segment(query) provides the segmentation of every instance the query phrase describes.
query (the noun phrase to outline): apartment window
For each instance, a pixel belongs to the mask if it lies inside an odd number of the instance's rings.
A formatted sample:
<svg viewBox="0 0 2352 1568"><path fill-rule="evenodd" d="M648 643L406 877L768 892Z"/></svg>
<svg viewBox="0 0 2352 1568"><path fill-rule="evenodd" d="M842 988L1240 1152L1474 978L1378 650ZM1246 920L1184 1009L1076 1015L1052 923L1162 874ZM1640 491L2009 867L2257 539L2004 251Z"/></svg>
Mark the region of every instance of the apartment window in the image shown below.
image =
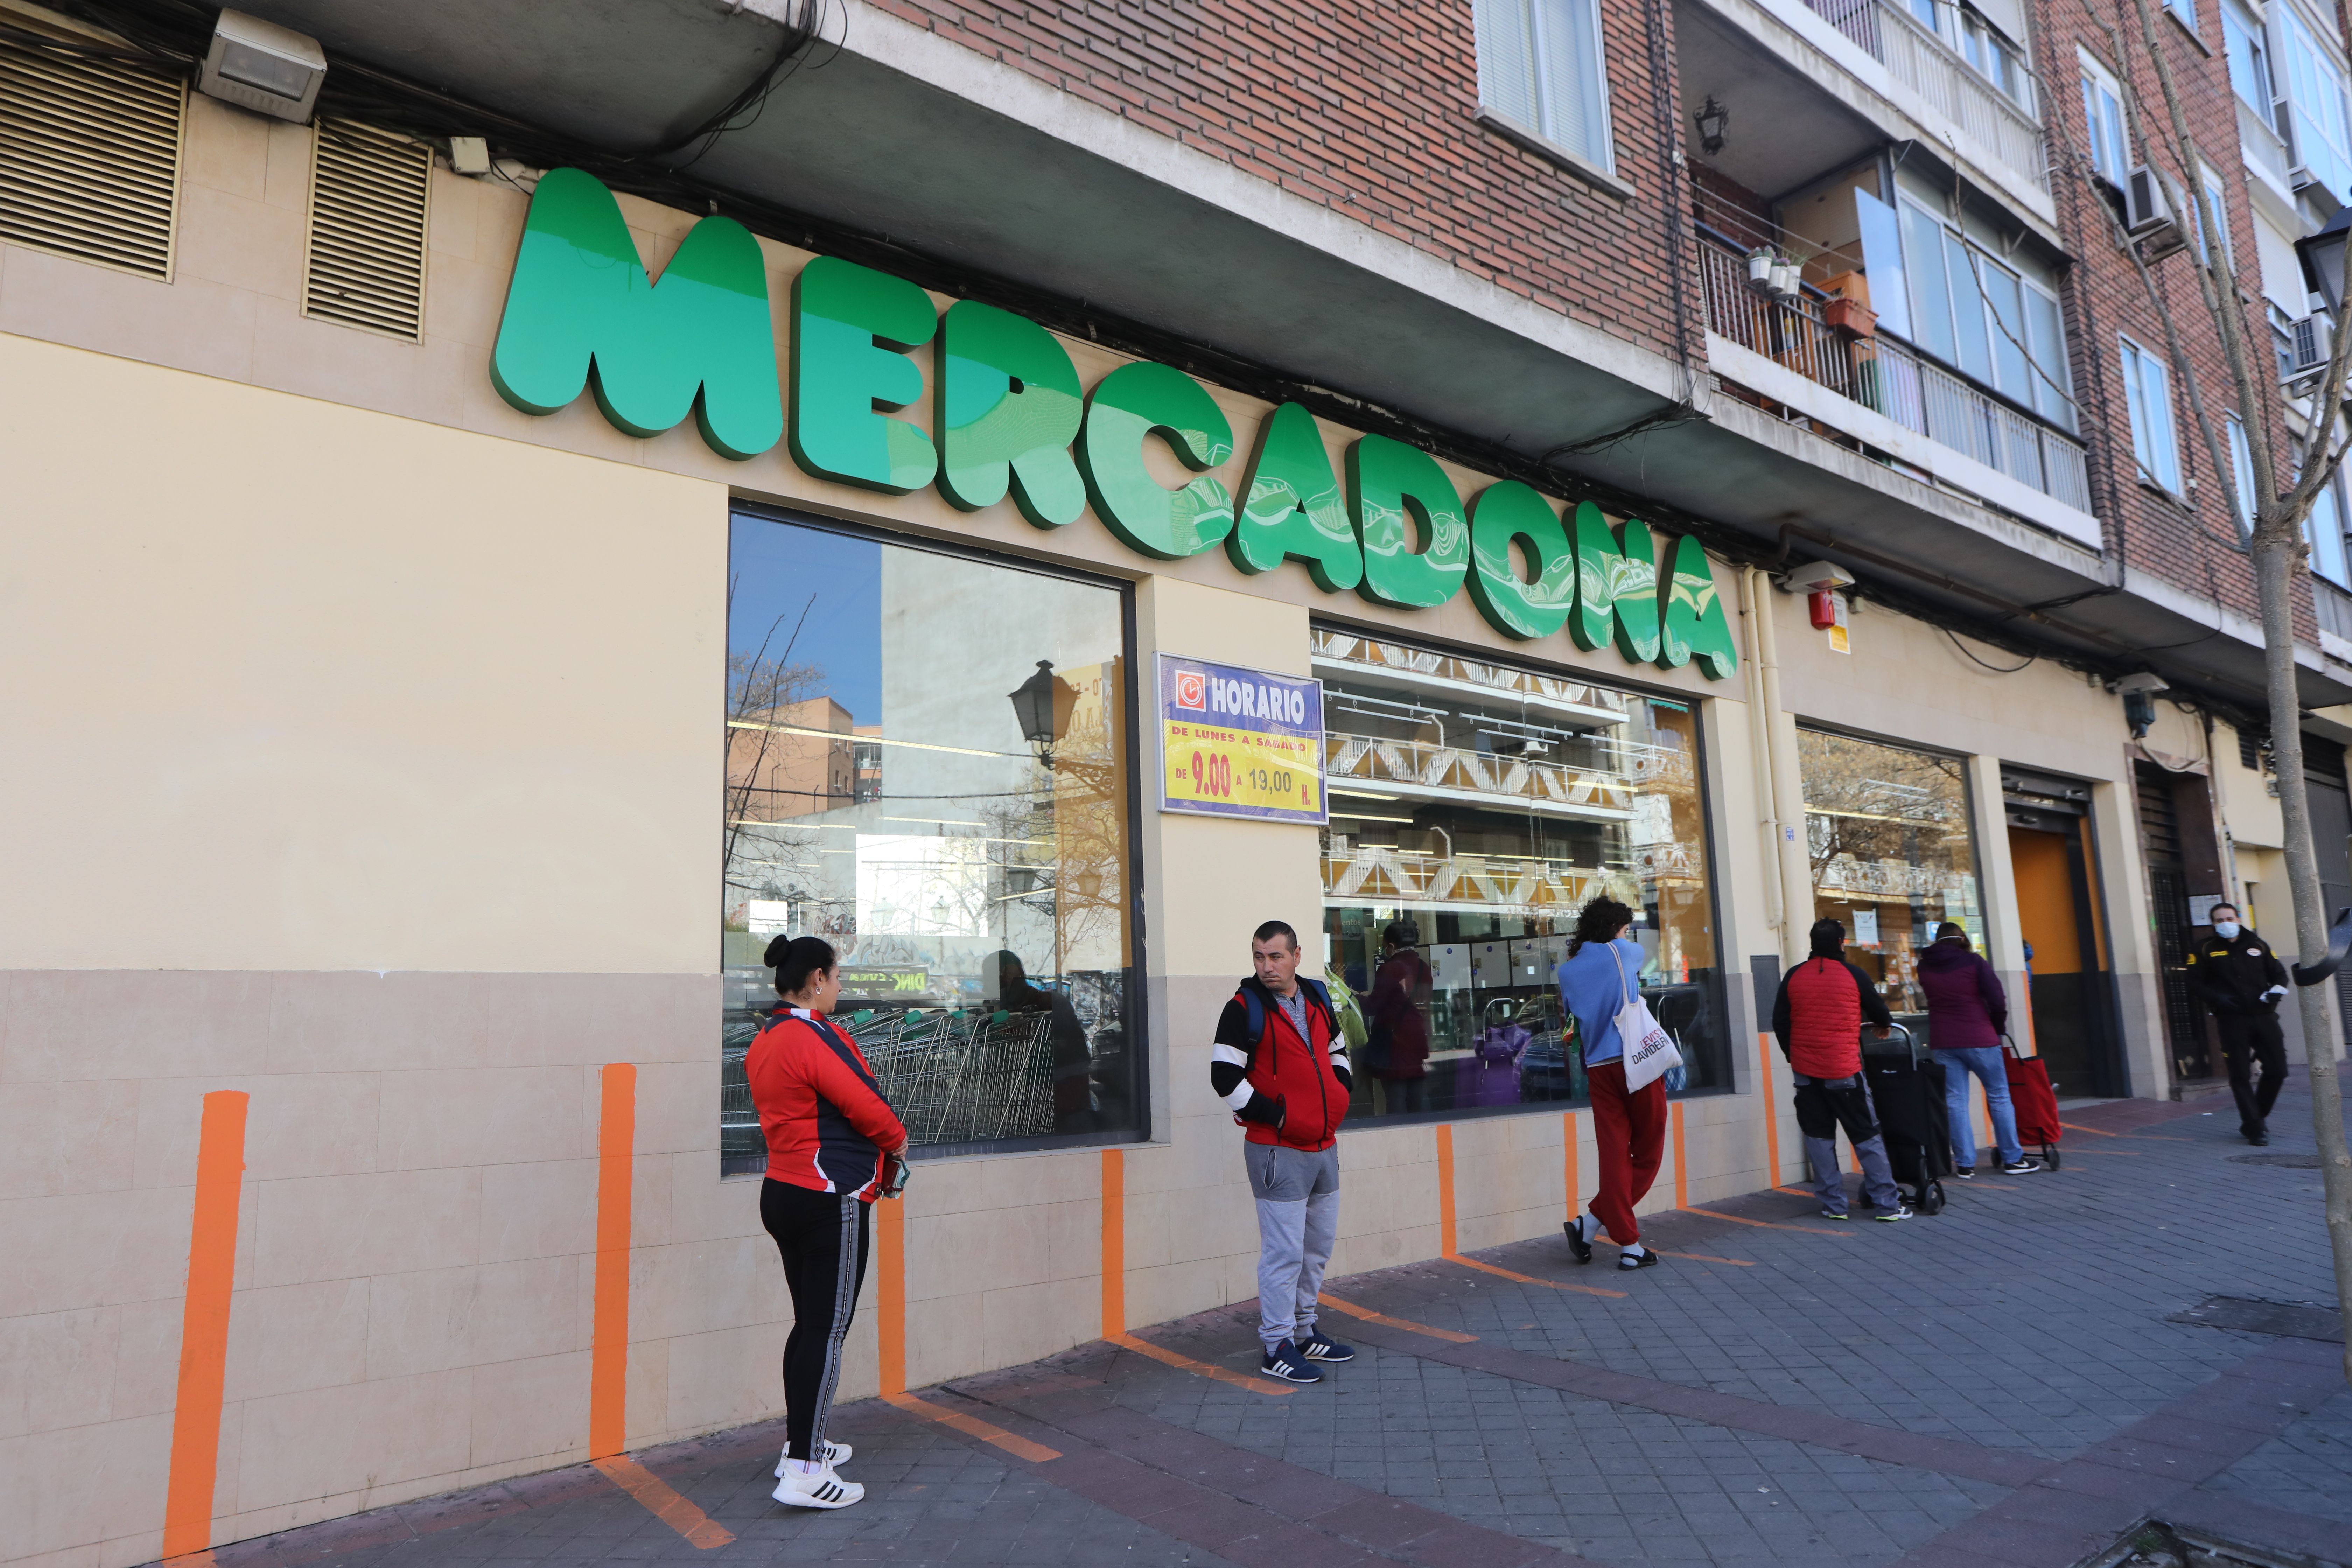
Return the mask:
<svg viewBox="0 0 2352 1568"><path fill-rule="evenodd" d="M1324 846L1324 973L1359 998L1371 1037L1360 1052L1351 1118L1559 1108L1586 1096L1582 1058L1571 1021L1562 1018L1555 979L1581 906L1604 894L1631 907L1643 961L1633 982L1663 1026L1678 1038L1687 1068L1669 1089L1729 1088L1730 1022L1716 933L1699 717L1688 703L1325 627L1314 630L1314 670L1324 679L1330 821Z"/></svg>
<svg viewBox="0 0 2352 1568"><path fill-rule="evenodd" d="M1147 1125L1130 892L1127 602L1118 587L762 516L737 515L731 530L720 942L724 976L720 1103L722 1170L761 1170L766 1155L744 1078L743 1053L779 1002L762 953L777 935L817 935L835 947L844 987L835 1012L918 1145L943 1151L1130 1140ZM1055 735L1047 764L1008 695L1041 677L1050 681Z"/></svg>
<svg viewBox="0 0 2352 1568"><path fill-rule="evenodd" d="M2091 158L2096 172L2119 188L2125 184L2130 167L2129 144L2122 90L2114 74L2086 55L2080 58L2082 85Z"/></svg>
<svg viewBox="0 0 2352 1568"><path fill-rule="evenodd" d="M2292 5L2281 5L2281 13L2288 81L2287 100L2294 156L2338 203L2352 197L2352 131L2347 131L2345 70L2337 62L2345 52L2297 13Z"/></svg>
<svg viewBox="0 0 2352 1568"><path fill-rule="evenodd" d="M2275 89L2265 32L2262 23L2235 0L2221 0L2226 49L2231 83L2239 97L2255 111L2263 126L2273 127Z"/></svg>
<svg viewBox="0 0 2352 1568"><path fill-rule="evenodd" d="M2352 571L2347 570L2343 507L2340 500L2342 479L2340 474L2320 491L2305 521L2305 536L2311 549L2312 571L2338 586L2352 588Z"/></svg>
<svg viewBox="0 0 2352 1568"><path fill-rule="evenodd" d="M1598 0L1474 0L1481 101L1489 111L1561 146L1601 169L1613 170Z"/></svg>
<svg viewBox="0 0 2352 1568"><path fill-rule="evenodd" d="M2074 417L2066 374L2062 319L2056 297L2049 289L1965 240L1924 206L1906 196L1899 201L1903 296L1906 304L1907 333L1919 348L2069 429Z"/></svg>
<svg viewBox="0 0 2352 1568"><path fill-rule="evenodd" d="M2178 496L2183 489L2179 447L2172 411L2168 370L2159 356L2126 337L2121 340L2122 370L2126 386L2135 456L2141 478Z"/></svg>
<svg viewBox="0 0 2352 1568"><path fill-rule="evenodd" d="M2220 174L2200 162L2200 190L2221 241L2224 266L2234 267L2233 247L2229 228L2226 190ZM2195 214L2188 214L2193 231L2193 237L2200 261L2210 261L2206 247L2204 228Z"/></svg>
<svg viewBox="0 0 2352 1568"><path fill-rule="evenodd" d="M2165 9L2192 33L2199 31L2199 22L2194 0L2165 0Z"/></svg>
<svg viewBox="0 0 2352 1568"><path fill-rule="evenodd" d="M1965 59L2002 93L2031 110L2031 72L2021 52L1995 28L1972 11L1959 11L1958 17L1959 50Z"/></svg>
<svg viewBox="0 0 2352 1568"><path fill-rule="evenodd" d="M2237 415L2225 415L2236 501L2239 511L2238 526L2242 538L2250 535L2257 507L2256 476L2243 424Z"/></svg>

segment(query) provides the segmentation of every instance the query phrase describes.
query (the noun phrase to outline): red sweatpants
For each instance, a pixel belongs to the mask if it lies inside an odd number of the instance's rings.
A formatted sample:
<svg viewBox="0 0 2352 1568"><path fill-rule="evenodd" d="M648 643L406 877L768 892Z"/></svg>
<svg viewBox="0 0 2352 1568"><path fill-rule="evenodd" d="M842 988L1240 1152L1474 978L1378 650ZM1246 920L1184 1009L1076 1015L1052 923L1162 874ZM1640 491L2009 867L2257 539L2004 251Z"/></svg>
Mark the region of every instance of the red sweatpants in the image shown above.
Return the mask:
<svg viewBox="0 0 2352 1568"><path fill-rule="evenodd" d="M1587 1068L1600 1175L1598 1191L1590 1210L1606 1227L1610 1237L1621 1246L1639 1242L1639 1231L1633 1207L1651 1188L1662 1163L1667 1116L1666 1089L1662 1078L1628 1095L1622 1059Z"/></svg>

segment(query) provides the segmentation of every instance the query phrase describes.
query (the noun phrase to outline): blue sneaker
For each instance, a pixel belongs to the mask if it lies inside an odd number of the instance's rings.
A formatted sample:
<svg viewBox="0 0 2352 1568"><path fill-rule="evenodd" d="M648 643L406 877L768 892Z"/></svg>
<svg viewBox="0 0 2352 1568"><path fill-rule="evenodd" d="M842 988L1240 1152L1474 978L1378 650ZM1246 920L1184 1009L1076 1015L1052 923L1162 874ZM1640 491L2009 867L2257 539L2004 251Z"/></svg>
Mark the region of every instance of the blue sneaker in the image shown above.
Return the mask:
<svg viewBox="0 0 2352 1568"><path fill-rule="evenodd" d="M1353 1361L1356 1353L1353 1348L1330 1340L1318 1330L1314 1331L1297 1348L1307 1361L1335 1363Z"/></svg>
<svg viewBox="0 0 2352 1568"><path fill-rule="evenodd" d="M1322 1373L1307 1362L1291 1341L1285 1340L1274 1350L1265 1353L1259 1370L1262 1374L1293 1384L1311 1384L1321 1381Z"/></svg>

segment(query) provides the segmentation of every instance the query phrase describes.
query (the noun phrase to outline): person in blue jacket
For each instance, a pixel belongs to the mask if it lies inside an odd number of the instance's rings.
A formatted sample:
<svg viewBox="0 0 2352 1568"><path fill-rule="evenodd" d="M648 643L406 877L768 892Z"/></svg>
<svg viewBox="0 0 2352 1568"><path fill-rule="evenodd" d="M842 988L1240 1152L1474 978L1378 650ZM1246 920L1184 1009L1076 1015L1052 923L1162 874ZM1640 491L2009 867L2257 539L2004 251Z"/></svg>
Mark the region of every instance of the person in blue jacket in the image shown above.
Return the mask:
<svg viewBox="0 0 2352 1568"><path fill-rule="evenodd" d="M1667 1116L1665 1085L1661 1078L1628 1094L1615 1015L1638 990L1645 956L1638 944L1625 937L1634 917L1629 906L1603 896L1588 902L1580 911L1568 959L1557 967L1555 977L1564 1015L1573 1018L1581 1050L1591 1102L1600 1174L1599 1188L1589 1212L1568 1220L1563 1229L1579 1263L1591 1261L1593 1238L1604 1228L1620 1248L1620 1270L1655 1266L1659 1255L1643 1246L1633 1208L1651 1188L1662 1163Z"/></svg>

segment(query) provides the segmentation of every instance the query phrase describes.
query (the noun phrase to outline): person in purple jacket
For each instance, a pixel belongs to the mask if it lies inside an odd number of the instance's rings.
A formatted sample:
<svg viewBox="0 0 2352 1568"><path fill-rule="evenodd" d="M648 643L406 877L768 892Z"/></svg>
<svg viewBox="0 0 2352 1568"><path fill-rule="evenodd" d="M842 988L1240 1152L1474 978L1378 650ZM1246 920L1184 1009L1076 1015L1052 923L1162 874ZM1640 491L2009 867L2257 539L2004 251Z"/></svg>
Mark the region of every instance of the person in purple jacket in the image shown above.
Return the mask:
<svg viewBox="0 0 2352 1568"><path fill-rule="evenodd" d="M2000 1043L2007 1027L2007 997L1997 973L1987 959L1972 950L1965 928L1948 921L1938 925L1936 941L1918 955L1918 982L1927 997L1931 1047L1946 1073L1948 1118L1957 1177L1973 1179L1977 1149L1970 1119L1969 1077L1981 1079L2004 1173L2020 1174L2042 1171L2042 1163L2025 1156L2017 1131Z"/></svg>

